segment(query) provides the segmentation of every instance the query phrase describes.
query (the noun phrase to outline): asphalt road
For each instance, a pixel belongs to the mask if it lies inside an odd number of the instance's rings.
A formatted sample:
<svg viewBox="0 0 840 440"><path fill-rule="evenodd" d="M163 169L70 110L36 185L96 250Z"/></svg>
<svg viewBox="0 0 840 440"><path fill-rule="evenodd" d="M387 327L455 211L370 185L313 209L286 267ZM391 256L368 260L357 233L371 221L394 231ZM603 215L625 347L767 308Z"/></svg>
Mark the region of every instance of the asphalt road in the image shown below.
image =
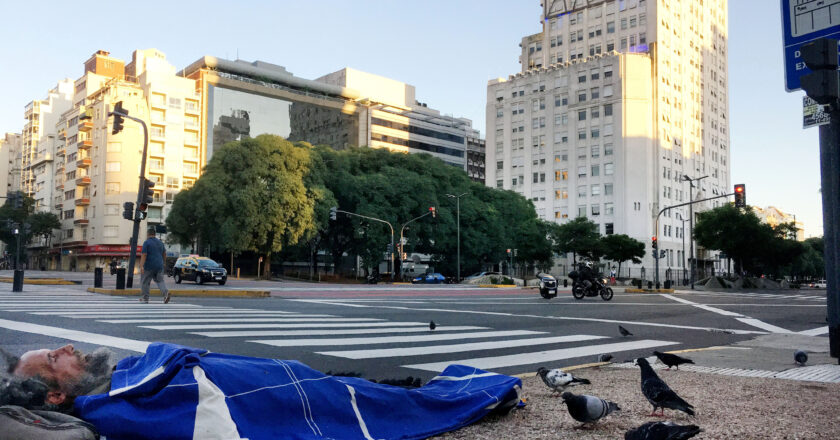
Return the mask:
<svg viewBox="0 0 840 440"><path fill-rule="evenodd" d="M11 293L11 284L0 283L0 346L14 354L41 347L57 347L69 342L85 352L106 345L119 357L138 354L149 342L163 341L248 356L299 360L321 371L354 372L372 379L416 377L428 380L450 363L460 363L507 374L533 372L540 366L559 367L594 362L600 353L612 353L617 361L650 354L651 350L669 351L729 344L764 333L799 332L812 335L825 334L825 290L745 292L690 292L671 295L617 293L611 302L592 297L578 301L562 290L559 297L545 301L532 289L486 289L462 286L360 285L333 285L286 282L231 282L227 287L254 288L273 292L269 299L175 297L166 306L155 296L150 304L141 304L135 299L90 294L83 290L92 283L92 275L79 286L47 286L25 285L23 293ZM619 323L635 335L624 338L618 333ZM429 330L432 319L438 327Z"/></svg>

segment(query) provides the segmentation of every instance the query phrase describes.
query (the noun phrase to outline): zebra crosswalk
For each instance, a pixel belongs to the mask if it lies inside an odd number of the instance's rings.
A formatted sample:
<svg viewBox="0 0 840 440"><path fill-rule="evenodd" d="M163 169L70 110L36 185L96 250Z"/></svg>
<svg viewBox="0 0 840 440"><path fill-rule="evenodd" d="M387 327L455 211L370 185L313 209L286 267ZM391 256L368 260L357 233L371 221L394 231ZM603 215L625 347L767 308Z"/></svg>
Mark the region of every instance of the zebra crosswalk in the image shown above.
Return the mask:
<svg viewBox="0 0 840 440"><path fill-rule="evenodd" d="M371 317L352 317L323 313L302 313L296 311L182 303L160 304L139 304L135 298L108 298L91 294L16 294L0 293L0 312L5 319L0 319L0 328L141 351L152 341L189 339L193 345L196 337L212 339L229 338L259 347L299 347L313 354L348 360L370 360L387 359L403 367L426 371L440 371L454 362L486 369L515 367L618 352L674 345L678 342L653 339L613 342L616 337L588 334L557 335L525 328L500 329L485 325L439 325L431 331L428 322ZM109 336L108 328L114 328L115 333L124 334L127 326L134 327L133 335L145 335L151 341L135 340ZM95 323L98 334L62 327L77 327L77 319ZM52 325L30 323L32 317L54 317Z"/></svg>

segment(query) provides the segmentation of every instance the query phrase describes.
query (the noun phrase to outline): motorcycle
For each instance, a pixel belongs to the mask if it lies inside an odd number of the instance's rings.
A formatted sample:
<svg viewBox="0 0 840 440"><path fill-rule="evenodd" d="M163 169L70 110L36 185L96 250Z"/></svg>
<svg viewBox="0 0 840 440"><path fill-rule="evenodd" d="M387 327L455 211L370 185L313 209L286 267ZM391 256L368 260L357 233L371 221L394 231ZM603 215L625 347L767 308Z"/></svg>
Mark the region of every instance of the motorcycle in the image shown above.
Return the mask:
<svg viewBox="0 0 840 440"><path fill-rule="evenodd" d="M579 300L585 297L591 297L600 296L605 301L610 301L613 297L613 290L607 286L608 281L606 278L598 277L594 278L591 282L587 283L585 282L577 271L573 271L569 273L569 277L573 280L572 291L573 297Z"/></svg>

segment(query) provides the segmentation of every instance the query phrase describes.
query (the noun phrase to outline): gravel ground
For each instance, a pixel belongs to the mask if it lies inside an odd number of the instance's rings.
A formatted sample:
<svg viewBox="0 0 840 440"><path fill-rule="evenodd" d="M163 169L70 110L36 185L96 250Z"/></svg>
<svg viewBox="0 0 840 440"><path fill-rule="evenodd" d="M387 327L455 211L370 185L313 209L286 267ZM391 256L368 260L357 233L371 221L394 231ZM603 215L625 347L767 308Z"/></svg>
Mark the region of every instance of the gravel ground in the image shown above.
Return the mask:
<svg viewBox="0 0 840 440"><path fill-rule="evenodd" d="M661 364L654 364L654 370L678 394L695 407L696 415L692 417L674 410L665 410L665 419L678 424L697 424L704 430L694 439L840 439L840 384L832 384L774 379L736 377L701 373L664 370ZM635 369L606 368L587 368L574 371L575 376L589 379L593 384L569 388L573 393L594 395L617 403L623 410L609 415L590 428L580 429L581 424L571 418L561 398L546 387L538 377L523 378L523 396L527 405L504 416L488 417L477 423L459 430L434 437L435 440L472 439L623 439L626 431L649 421L664 420L660 417L649 417L652 408L640 391L640 371Z"/></svg>

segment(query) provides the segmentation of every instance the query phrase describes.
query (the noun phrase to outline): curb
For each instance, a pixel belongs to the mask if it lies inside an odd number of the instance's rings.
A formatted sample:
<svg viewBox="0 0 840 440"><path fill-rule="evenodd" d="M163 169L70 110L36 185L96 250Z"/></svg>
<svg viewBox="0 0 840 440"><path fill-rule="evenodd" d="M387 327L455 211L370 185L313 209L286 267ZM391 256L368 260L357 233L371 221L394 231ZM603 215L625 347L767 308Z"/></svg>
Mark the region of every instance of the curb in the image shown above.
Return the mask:
<svg viewBox="0 0 840 440"><path fill-rule="evenodd" d="M626 288L625 291L627 293L675 293L675 289L642 289L630 288Z"/></svg>
<svg viewBox="0 0 840 440"><path fill-rule="evenodd" d="M196 289L170 289L169 291L171 296L191 297L239 297L262 298L270 297L270 291L234 290L218 290ZM140 293L140 289L123 289L121 290L89 287L87 291L93 293L103 294L113 296L138 296ZM150 294L160 294L160 289L150 289Z"/></svg>
<svg viewBox="0 0 840 440"><path fill-rule="evenodd" d="M478 287L483 288L514 288L519 287L516 285L512 285L492 284L479 284Z"/></svg>
<svg viewBox="0 0 840 440"><path fill-rule="evenodd" d="M40 285L78 285L83 283L81 281L77 282L71 281L65 279L57 278L24 278L23 281L24 284ZM4 277L0 277L0 282L7 283L13 283L13 278Z"/></svg>

